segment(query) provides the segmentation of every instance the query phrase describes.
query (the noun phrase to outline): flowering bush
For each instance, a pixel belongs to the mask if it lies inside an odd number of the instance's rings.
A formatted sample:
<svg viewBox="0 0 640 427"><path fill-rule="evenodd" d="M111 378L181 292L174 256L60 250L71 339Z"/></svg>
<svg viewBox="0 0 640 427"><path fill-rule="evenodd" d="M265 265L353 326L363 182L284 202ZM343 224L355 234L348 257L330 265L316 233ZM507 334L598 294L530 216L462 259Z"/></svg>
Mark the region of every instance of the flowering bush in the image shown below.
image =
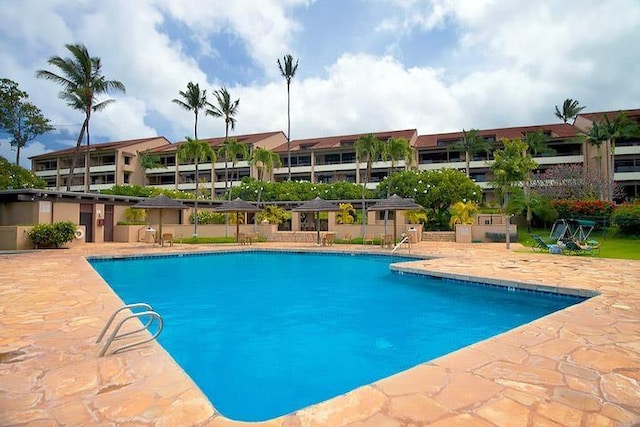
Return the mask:
<svg viewBox="0 0 640 427"><path fill-rule="evenodd" d="M552 207L557 211L560 218L585 217L608 217L613 213L615 206L613 203L605 201L583 201L561 200L556 200L551 202Z"/></svg>

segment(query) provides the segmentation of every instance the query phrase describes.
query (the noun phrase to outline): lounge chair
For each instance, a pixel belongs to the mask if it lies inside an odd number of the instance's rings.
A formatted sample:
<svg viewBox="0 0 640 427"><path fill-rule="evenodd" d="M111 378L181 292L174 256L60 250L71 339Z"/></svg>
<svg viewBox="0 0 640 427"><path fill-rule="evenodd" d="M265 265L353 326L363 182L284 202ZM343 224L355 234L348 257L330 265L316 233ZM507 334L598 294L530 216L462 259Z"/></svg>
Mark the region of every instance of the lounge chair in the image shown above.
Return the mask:
<svg viewBox="0 0 640 427"><path fill-rule="evenodd" d="M574 240L570 239L566 239L563 243L565 244L565 250L571 255L593 255L599 251L599 245L597 246L584 245Z"/></svg>
<svg viewBox="0 0 640 427"><path fill-rule="evenodd" d="M531 236L534 241L534 245L532 246L532 250L535 252L549 252L554 245L546 243L539 235L531 235Z"/></svg>

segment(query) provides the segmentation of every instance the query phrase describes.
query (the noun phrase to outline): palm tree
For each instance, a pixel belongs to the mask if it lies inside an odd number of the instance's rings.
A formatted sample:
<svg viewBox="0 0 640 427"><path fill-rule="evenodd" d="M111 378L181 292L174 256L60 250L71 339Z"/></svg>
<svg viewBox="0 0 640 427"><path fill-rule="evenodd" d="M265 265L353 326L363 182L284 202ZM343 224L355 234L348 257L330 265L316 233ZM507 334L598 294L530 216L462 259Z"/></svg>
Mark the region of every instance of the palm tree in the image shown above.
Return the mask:
<svg viewBox="0 0 640 427"><path fill-rule="evenodd" d="M470 163L472 155L479 152L484 151L488 153L491 147L491 143L490 143L478 134L478 129L472 129L467 132L463 128L463 138L454 144L453 144L452 148L465 152L466 176L470 177Z"/></svg>
<svg viewBox="0 0 640 427"><path fill-rule="evenodd" d="M578 101L569 98L565 99L562 105L562 110L560 110L556 104L555 109L555 115L565 123L572 119L574 120L581 111L587 107L585 106L580 106Z"/></svg>
<svg viewBox="0 0 640 427"><path fill-rule="evenodd" d="M186 142L180 144L177 151L179 160L182 162L194 162L195 166L195 180L196 186L194 208L194 232L193 236L197 238L198 214L198 196L199 174L199 163L205 162L210 159L213 164L216 158L216 155L214 151L208 143L204 141L200 141L186 137Z"/></svg>
<svg viewBox="0 0 640 427"><path fill-rule="evenodd" d="M229 159L231 160L233 169L239 159L245 160L249 155L249 150L247 145L239 142L235 139L226 139L221 147L220 147L218 152L220 156L224 156L225 160L225 168ZM226 226L225 229L225 236L228 237L228 212L226 215L227 221L225 221ZM231 187L228 190L228 200L231 201L232 195ZM236 172L239 178L239 171Z"/></svg>
<svg viewBox="0 0 640 427"><path fill-rule="evenodd" d="M199 110L204 110L207 105L206 94L206 90L200 90L199 85L192 82L188 82L186 91L179 91L180 98L182 99L176 98L171 101L187 111L193 111L195 116L194 131L194 139L198 140L197 130Z"/></svg>
<svg viewBox="0 0 640 427"><path fill-rule="evenodd" d="M283 62L281 62L279 58L277 61L279 69L287 84L287 116L288 120L287 135L288 163L288 180L291 181L291 167L290 122L290 85L293 78L294 77L298 67L298 60L294 60L292 54L287 54L283 58Z"/></svg>
<svg viewBox="0 0 640 427"><path fill-rule="evenodd" d="M279 155L273 151L259 147L256 147L253 152L251 158L251 164L256 167L258 174L258 180L263 181L266 176L270 177L274 168L281 167L282 163Z"/></svg>
<svg viewBox="0 0 640 427"><path fill-rule="evenodd" d="M362 229L363 235L366 234L366 227L367 221L365 201L366 188L371 176L372 163L380 156L382 141L376 138L374 134L370 132L370 134L361 136L356 140L355 147L358 164L364 159L366 162L366 167L364 181L362 191Z"/></svg>
<svg viewBox="0 0 640 427"><path fill-rule="evenodd" d="M392 178L393 171L395 168L395 164L403 158L405 161L405 168L412 166L413 156L413 151L408 140L402 137L396 138L392 137L382 144L381 151L381 156L383 161L390 161L390 167L388 171L389 183L387 190L387 198L391 196ZM384 224L386 234L388 215L388 211L385 211Z"/></svg>
<svg viewBox="0 0 640 427"><path fill-rule="evenodd" d="M606 114L601 124L604 130L604 134L609 142L609 162L608 193L608 200L612 202L613 196L614 174L614 163L615 147L617 140L621 139L630 138L638 134L638 125L631 119L627 116L626 112L619 111L612 120Z"/></svg>
<svg viewBox="0 0 640 427"><path fill-rule="evenodd" d="M239 112L239 99L232 101L229 93L227 89L224 87L214 92L214 97L215 95L217 105L214 105L208 102L209 109L207 109L206 114L216 117L223 117L225 122L225 140L223 144L227 143L229 132L229 128L234 131L236 123L235 115ZM228 187L229 180L228 171L228 165L227 160L229 157L225 155L225 191Z"/></svg>
<svg viewBox="0 0 640 427"><path fill-rule="evenodd" d="M552 154L556 151L548 146L548 137L540 131L530 132L525 135L522 156L532 158L539 154ZM522 189L523 191L523 205L526 211L527 231L530 232L533 215L533 207L536 205L535 198L532 194L531 190L532 170L528 170L524 176Z"/></svg>
<svg viewBox="0 0 640 427"><path fill-rule="evenodd" d="M399 138L389 138L386 142L382 144L381 151L381 156L383 161L390 161L390 167L388 171L389 181L389 185L387 189L387 197L389 197L392 185L392 177L393 171L397 162L403 159L405 160L405 168L409 168L413 162L413 151L408 140L405 138L401 137Z"/></svg>
<svg viewBox="0 0 640 427"><path fill-rule="evenodd" d="M46 70L37 70L36 77L52 81L62 86L59 97L64 100L74 109L82 111L85 116L77 141L67 183L67 191L71 191L71 185L85 131L87 136L87 151L85 163L85 191L89 192L89 151L90 139L89 124L92 112L101 111L116 100L110 99L97 103L97 96L112 92L119 92L124 93L126 90L124 84L116 80L107 80L102 73L102 65L100 57L91 57L83 44L66 44L65 46L72 56L65 58L58 56L51 57L47 62L59 70L59 74Z"/></svg>
<svg viewBox="0 0 640 427"><path fill-rule="evenodd" d="M593 122L588 132L584 137L585 141L591 145L596 147L597 151L596 155L598 167L598 177L604 180L602 169L602 144L609 139L608 133L604 125L597 121ZM606 196L602 190L600 196L602 200Z"/></svg>

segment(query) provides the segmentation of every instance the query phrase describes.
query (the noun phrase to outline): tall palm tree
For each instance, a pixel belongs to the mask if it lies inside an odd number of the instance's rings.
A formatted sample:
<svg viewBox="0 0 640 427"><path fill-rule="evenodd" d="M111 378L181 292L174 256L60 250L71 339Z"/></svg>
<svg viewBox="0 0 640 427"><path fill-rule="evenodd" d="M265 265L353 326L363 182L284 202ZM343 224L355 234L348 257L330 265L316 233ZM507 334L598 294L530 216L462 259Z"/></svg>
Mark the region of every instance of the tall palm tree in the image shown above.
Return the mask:
<svg viewBox="0 0 640 427"><path fill-rule="evenodd" d="M220 147L218 152L220 156L224 156L225 160L225 168L229 160L230 160L234 169L236 164L239 159L244 160L249 156L249 150L247 145L239 142L235 139L226 139L221 147ZM228 212L226 216L225 236L228 237ZM228 195L228 200L231 201L232 195L231 187L227 189ZM237 171L237 175L239 176L239 171Z"/></svg>
<svg viewBox="0 0 640 427"><path fill-rule="evenodd" d="M478 133L478 129L472 129L468 132L463 129L463 135L462 139L453 144L452 148L465 152L466 176L470 177L470 161L473 154L483 151L488 153L491 147L491 143L487 141L481 136Z"/></svg>
<svg viewBox="0 0 640 427"><path fill-rule="evenodd" d="M290 122L290 85L293 78L294 77L298 67L298 60L296 59L294 65L294 59L291 54L287 54L283 58L283 62L281 62L279 58L277 61L279 69L287 84L287 117L288 121L287 134L288 163L288 180L291 181L291 167Z"/></svg>
<svg viewBox="0 0 640 427"><path fill-rule="evenodd" d="M523 158L528 157L532 159L535 156L539 154L550 154L555 153L555 150L548 146L548 137L540 131L530 132L525 135L522 156ZM522 181L522 188L523 192L522 205L526 211L527 231L530 232L533 215L533 209L537 202L531 190L531 183L533 170L527 170Z"/></svg>
<svg viewBox="0 0 640 427"><path fill-rule="evenodd" d="M614 166L615 147L617 140L628 138L638 135L638 126L636 122L629 118L625 112L619 111L611 120L608 115L605 115L604 120L600 123L604 130L604 134L609 142L609 148L608 152L609 156L608 163L609 175L607 184L608 192L607 197L610 202L613 198L614 174L615 164Z"/></svg>
<svg viewBox="0 0 640 427"><path fill-rule="evenodd" d="M580 106L578 101L569 98L565 99L562 105L562 110L560 110L556 104L555 109L555 115L565 123L572 119L574 120L581 111L587 107L585 106Z"/></svg>
<svg viewBox="0 0 640 427"><path fill-rule="evenodd" d="M67 183L67 191L71 191L71 185L82 141L86 131L87 143L87 150L85 164L85 192L89 192L89 154L90 138L89 125L92 112L101 111L116 100L110 99L98 102L96 97L112 92L119 92L124 93L126 90L124 84L116 80L107 80L102 73L102 65L100 57L91 57L85 45L81 44L65 44L66 49L71 53L71 57L63 58L55 55L48 60L48 64L58 69L59 74L46 70L38 70L35 76L58 83L62 88L59 97L67 102L69 106L84 113L85 118L78 136Z"/></svg>
<svg viewBox="0 0 640 427"><path fill-rule="evenodd" d="M213 164L216 158L216 155L214 151L208 143L204 141L200 141L186 137L186 142L180 144L177 151L178 159L182 162L194 162L195 166L195 180L196 186L194 208L194 231L193 236L197 238L198 214L198 197L199 175L199 164L210 159Z"/></svg>
<svg viewBox="0 0 640 427"><path fill-rule="evenodd" d="M389 198L391 194L392 180L393 172L395 168L395 164L403 158L405 161L405 168L409 168L413 162L413 151L408 140L402 137L396 138L392 137L382 144L381 151L381 156L383 161L390 161L390 167L388 170L389 184L387 188L387 198ZM386 234L388 215L388 211L385 211L384 223L385 233Z"/></svg>
<svg viewBox="0 0 640 427"><path fill-rule="evenodd" d="M207 105L206 90L201 90L198 83L188 82L186 91L179 91L180 98L174 99L171 101L187 111L193 111L195 116L194 131L194 139L198 140L197 130L198 124L198 116L200 111L205 109Z"/></svg>
<svg viewBox="0 0 640 427"><path fill-rule="evenodd" d="M390 166L388 170L389 184L387 191L387 197L389 197L392 185L392 174L398 161L405 160L405 168L408 169L413 163L413 151L408 140L402 137L397 138L389 138L386 142L382 144L381 151L381 156L383 161L390 161Z"/></svg>
<svg viewBox="0 0 640 427"><path fill-rule="evenodd" d="M381 153L382 142L372 133L360 136L356 141L355 146L357 160L359 164L362 160L366 161L366 167L364 180L362 190L362 223L363 235L366 234L366 208L365 204L366 188L371 176L372 163L378 159Z"/></svg>
<svg viewBox="0 0 640 427"><path fill-rule="evenodd" d="M229 93L227 89L224 87L219 90L214 91L214 95L216 99L216 105L208 103L209 108L207 109L206 114L211 116L224 118L225 124L225 140L223 145L227 143L230 127L233 131L235 129L236 121L235 115L239 112L239 99L232 101ZM225 190L227 190L229 181L228 170L228 158L225 154Z"/></svg>
<svg viewBox="0 0 640 427"><path fill-rule="evenodd" d="M258 172L258 181L264 181L265 177L270 176L274 168L281 167L282 163L279 155L273 151L259 147L256 147L251 156L251 164L255 166Z"/></svg>
<svg viewBox="0 0 640 427"><path fill-rule="evenodd" d="M592 146L596 147L597 151L596 155L598 168L598 175L604 183L605 177L603 177L602 164L602 144L608 140L609 136L604 124L597 121L593 122L588 132L584 137L585 141ZM602 190L599 198L604 199L606 196Z"/></svg>

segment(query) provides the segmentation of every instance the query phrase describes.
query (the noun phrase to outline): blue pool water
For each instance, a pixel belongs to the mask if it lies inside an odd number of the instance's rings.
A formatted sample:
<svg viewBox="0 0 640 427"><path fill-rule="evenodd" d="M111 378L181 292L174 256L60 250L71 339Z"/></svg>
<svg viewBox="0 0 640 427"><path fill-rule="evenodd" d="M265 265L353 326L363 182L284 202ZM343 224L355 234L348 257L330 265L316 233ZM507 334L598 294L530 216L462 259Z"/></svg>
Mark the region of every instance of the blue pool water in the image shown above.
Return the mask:
<svg viewBox="0 0 640 427"><path fill-rule="evenodd" d="M235 420L256 421L269 419L333 397L510 329L575 303L582 299L538 293L512 292L502 288L444 281L435 278L390 272L389 265L399 257L301 253L238 252L225 254L105 260L92 260L92 265L126 303L147 302L164 317L165 328L158 340L198 385L222 414Z"/></svg>

